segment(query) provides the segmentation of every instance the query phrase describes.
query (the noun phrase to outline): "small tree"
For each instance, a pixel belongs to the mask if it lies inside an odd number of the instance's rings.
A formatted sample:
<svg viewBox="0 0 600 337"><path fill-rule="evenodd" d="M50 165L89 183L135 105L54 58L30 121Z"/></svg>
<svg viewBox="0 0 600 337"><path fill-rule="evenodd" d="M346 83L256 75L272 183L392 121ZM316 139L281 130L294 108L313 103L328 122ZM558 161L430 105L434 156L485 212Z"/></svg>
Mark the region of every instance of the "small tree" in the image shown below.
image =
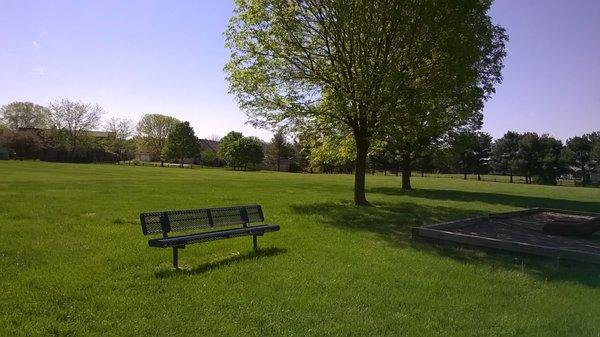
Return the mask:
<svg viewBox="0 0 600 337"><path fill-rule="evenodd" d="M231 157L232 149L234 145L239 139L244 138L241 132L231 131L219 141L218 156L224 160L227 164L235 169L234 165L232 165L234 159Z"/></svg>
<svg viewBox="0 0 600 337"><path fill-rule="evenodd" d="M535 177L543 184L556 184L559 176L567 171L567 162L562 142L545 134L541 136L536 133L528 132L521 137L519 142L519 146L517 164L519 171L525 175L526 183L532 183L532 178Z"/></svg>
<svg viewBox="0 0 600 337"><path fill-rule="evenodd" d="M0 120L3 120L7 127L13 130L17 130L20 128L45 128L48 126L50 118L50 112L48 108L29 102L14 102L0 108Z"/></svg>
<svg viewBox="0 0 600 337"><path fill-rule="evenodd" d="M224 159L229 166L235 169L238 168L243 168L245 171L250 163L255 167L257 164L261 163L264 158L263 145L259 139L255 137L245 137L239 132L232 131L222 138L219 144L219 156Z"/></svg>
<svg viewBox="0 0 600 337"><path fill-rule="evenodd" d="M106 130L110 133L108 141L108 149L116 155L118 161L124 160L131 152L133 143L129 141L133 134L134 130L133 124L131 120L126 118L119 118L113 117L108 120L105 126Z"/></svg>
<svg viewBox="0 0 600 337"><path fill-rule="evenodd" d="M140 145L146 150L155 158L160 158L162 167L164 164L164 159L161 154L166 142L167 137L172 127L181 121L173 117L159 114L145 114L138 123L137 128L137 132L140 139Z"/></svg>
<svg viewBox="0 0 600 337"><path fill-rule="evenodd" d="M594 145L590 135L585 135L571 138L567 140L566 145L568 152L569 162L577 168L576 174L581 177L582 186L585 186L589 180L589 172L591 169L591 152Z"/></svg>
<svg viewBox="0 0 600 337"><path fill-rule="evenodd" d="M598 173L600 173L600 141L596 141L592 147L591 154L590 154L592 165L593 163L593 169Z"/></svg>
<svg viewBox="0 0 600 337"><path fill-rule="evenodd" d="M455 161L463 174L463 178L467 180L467 174L472 172L478 175L477 176L478 180L481 180L481 174L486 173L489 166L489 162L491 143L491 136L487 133L465 130L452 135L451 140L451 150L454 155Z"/></svg>
<svg viewBox="0 0 600 337"><path fill-rule="evenodd" d="M244 137L238 141L235 153L240 153L239 160L245 171L248 165L252 165L254 168L264 160L264 156L263 145L262 141L256 137Z"/></svg>
<svg viewBox="0 0 600 337"><path fill-rule="evenodd" d="M163 149L163 156L168 159L180 159L181 167L183 168L185 158L188 158L198 156L200 152L200 147L199 140L196 136L193 129L187 121L185 121L174 125L167 137L165 145Z"/></svg>
<svg viewBox="0 0 600 337"><path fill-rule="evenodd" d="M293 153L293 149L289 142L286 139L282 132L276 132L271 141L267 146L267 150L265 158L268 165L276 167L277 171L280 171L281 167L281 159L288 159Z"/></svg>
<svg viewBox="0 0 600 337"><path fill-rule="evenodd" d="M513 131L508 131L503 137L495 141L492 147L490 158L491 165L494 171L504 174L508 174L510 177L510 183L513 183L513 175L518 168L517 165L519 145L519 140L521 139L521 135Z"/></svg>
<svg viewBox="0 0 600 337"><path fill-rule="evenodd" d="M218 162L218 158L216 152L210 149L205 149L201 151L201 160L204 165L213 166L217 166Z"/></svg>
<svg viewBox="0 0 600 337"><path fill-rule="evenodd" d="M63 136L67 143L68 150L71 152L72 159L79 147L86 137L88 132L91 131L98 126L102 115L104 112L101 107L97 105L93 105L81 102L74 102L66 99L62 99L49 104L51 114L50 115L51 122L53 126L57 131L57 137Z"/></svg>

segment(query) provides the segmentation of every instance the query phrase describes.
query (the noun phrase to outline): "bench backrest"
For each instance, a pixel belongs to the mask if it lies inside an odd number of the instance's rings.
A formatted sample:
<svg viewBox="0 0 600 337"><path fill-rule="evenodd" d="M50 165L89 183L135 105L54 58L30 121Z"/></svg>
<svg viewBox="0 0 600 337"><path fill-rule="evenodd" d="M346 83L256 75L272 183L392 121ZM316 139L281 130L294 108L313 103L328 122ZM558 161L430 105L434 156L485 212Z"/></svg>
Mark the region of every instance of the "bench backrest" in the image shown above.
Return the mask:
<svg viewBox="0 0 600 337"><path fill-rule="evenodd" d="M260 205L249 205L247 206L241 206L214 208L183 210L152 212L141 213L140 218L142 229L144 235L155 234L161 233L166 236L168 232L183 231L221 226L243 225L244 227L251 223L264 221L262 209Z"/></svg>

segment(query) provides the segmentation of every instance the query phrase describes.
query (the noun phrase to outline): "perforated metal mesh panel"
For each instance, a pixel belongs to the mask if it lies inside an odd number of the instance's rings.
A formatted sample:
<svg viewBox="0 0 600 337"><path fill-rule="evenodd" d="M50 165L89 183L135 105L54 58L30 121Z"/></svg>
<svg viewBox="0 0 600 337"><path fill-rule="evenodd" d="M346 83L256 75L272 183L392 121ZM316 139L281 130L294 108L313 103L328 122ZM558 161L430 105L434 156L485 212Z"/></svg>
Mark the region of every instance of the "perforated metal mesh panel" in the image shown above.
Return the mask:
<svg viewBox="0 0 600 337"><path fill-rule="evenodd" d="M199 228L207 228L219 226L223 226L240 225L246 223L260 222L264 221L262 210L260 205L251 205L247 206L242 206L200 209L170 211L158 212L149 212L140 214L140 219L144 235L161 233L165 232L182 231Z"/></svg>

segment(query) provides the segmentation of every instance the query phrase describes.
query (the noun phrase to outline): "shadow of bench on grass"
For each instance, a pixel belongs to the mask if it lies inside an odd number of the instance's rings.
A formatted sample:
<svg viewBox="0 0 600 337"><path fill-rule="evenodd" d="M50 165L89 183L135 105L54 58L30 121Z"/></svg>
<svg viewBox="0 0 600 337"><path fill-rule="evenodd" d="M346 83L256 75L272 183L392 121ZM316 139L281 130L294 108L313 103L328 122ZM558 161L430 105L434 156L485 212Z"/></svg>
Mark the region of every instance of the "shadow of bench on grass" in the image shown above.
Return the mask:
<svg viewBox="0 0 600 337"><path fill-rule="evenodd" d="M166 278L184 275L195 275L200 274L226 266L244 261L274 256L285 253L288 250L275 247L262 248L256 252L252 251L235 255L219 260L200 264L191 268L182 268L178 269L168 268L163 268L155 272L154 274L156 278Z"/></svg>

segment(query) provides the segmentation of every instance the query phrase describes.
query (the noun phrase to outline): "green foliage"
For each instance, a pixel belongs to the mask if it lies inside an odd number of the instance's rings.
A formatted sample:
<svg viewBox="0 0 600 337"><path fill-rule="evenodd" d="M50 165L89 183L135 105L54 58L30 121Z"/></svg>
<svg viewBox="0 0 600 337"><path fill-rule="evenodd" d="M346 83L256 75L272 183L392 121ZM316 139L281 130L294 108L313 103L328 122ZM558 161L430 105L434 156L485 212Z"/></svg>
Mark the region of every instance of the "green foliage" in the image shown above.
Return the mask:
<svg viewBox="0 0 600 337"><path fill-rule="evenodd" d="M204 165L215 166L219 165L218 164L219 158L215 152L215 151L208 149L206 149L201 151L201 160Z"/></svg>
<svg viewBox="0 0 600 337"><path fill-rule="evenodd" d="M589 173L595 168L596 164L592 152L595 145L600 143L600 132L595 133L586 134L568 139L566 143L566 148L567 152L564 154L567 156L566 160L576 168L575 173L581 180L583 187L590 181Z"/></svg>
<svg viewBox="0 0 600 337"><path fill-rule="evenodd" d="M135 141L131 139L134 132L133 123L130 119L113 117L106 122L105 129L110 133L106 143L107 150L115 154L117 160L119 161L131 159L134 155L137 145Z"/></svg>
<svg viewBox="0 0 600 337"><path fill-rule="evenodd" d="M101 117L104 112L100 106L76 101L70 101L66 99L62 99L49 104L51 125L53 130L52 135L57 136L55 143L59 143L73 155L79 150L83 150L89 147L90 140L89 132L97 128L100 122Z"/></svg>
<svg viewBox="0 0 600 337"><path fill-rule="evenodd" d="M474 173L478 175L478 180L480 180L480 175L486 173L489 168L489 164L492 138L489 134L481 132L475 132L467 130L452 134L450 142L450 149L455 161L456 165L460 167L465 179L469 173Z"/></svg>
<svg viewBox="0 0 600 337"><path fill-rule="evenodd" d="M398 152L396 148L391 145L389 141L375 140L371 145L370 150L368 155L371 168L373 170L379 169L380 170L388 170L390 166L396 164L398 161Z"/></svg>
<svg viewBox="0 0 600 337"><path fill-rule="evenodd" d="M280 131L274 134L272 139L268 145L267 143L267 148L265 156L265 164L270 167L274 168L278 171L282 170L281 169L281 161L284 159L292 160L295 154L295 150L293 146L288 142L283 133Z"/></svg>
<svg viewBox="0 0 600 337"><path fill-rule="evenodd" d="M171 129L167 137L163 150L163 157L172 160L176 159L180 160L182 167L184 158L192 158L198 156L200 153L200 145L199 140L196 136L193 129L187 121L186 122L176 123Z"/></svg>
<svg viewBox="0 0 600 337"><path fill-rule="evenodd" d="M228 155L231 153L233 145L240 139L243 138L242 133L233 131L231 131L219 141L219 145L218 152L219 157L224 159L228 164L231 159Z"/></svg>
<svg viewBox="0 0 600 337"><path fill-rule="evenodd" d="M255 137L245 137L239 132L232 131L221 139L219 145L219 154L227 163L231 167L235 169L240 168L247 169L248 165L253 165L254 167L262 162L264 158L263 146L261 140Z"/></svg>
<svg viewBox="0 0 600 337"><path fill-rule="evenodd" d="M600 141L596 142L595 142L592 148L590 155L590 157L594 166L596 172L600 174Z"/></svg>
<svg viewBox="0 0 600 337"><path fill-rule="evenodd" d="M530 183L532 177L537 178L541 184L556 184L559 176L567 171L567 161L563 151L563 147L562 142L546 134L540 136L536 133L527 132L523 134L519 142L518 158L517 165L520 173L525 175Z"/></svg>
<svg viewBox="0 0 600 337"><path fill-rule="evenodd" d="M158 158L162 161L163 159L161 155L168 135L172 127L181 121L173 117L159 114L145 114L137 124L137 131L139 138L139 143L142 149L149 152L152 157Z"/></svg>
<svg viewBox="0 0 600 337"><path fill-rule="evenodd" d="M355 148L356 146L353 137L349 135L344 136L324 136L319 139L315 139L312 145L310 155L310 165L314 168L319 168L324 172L333 173L336 169L343 172L352 172L354 166L355 156Z"/></svg>
<svg viewBox="0 0 600 337"><path fill-rule="evenodd" d="M48 108L29 102L14 102L0 108L0 121L3 121L7 127L13 130L17 130L20 128L46 128L49 126L50 118L50 112Z"/></svg>
<svg viewBox="0 0 600 337"><path fill-rule="evenodd" d="M0 134L0 146L11 151L17 158L35 159L39 158L41 151L45 148L42 140L36 132L32 130L22 130L20 131L7 131Z"/></svg>
<svg viewBox="0 0 600 337"><path fill-rule="evenodd" d="M454 126L462 124L480 111L484 100L492 93L494 84L500 81L506 35L501 27L493 25L488 14L490 2L457 2L439 1L419 2L385 0L363 1L330 0L324 1L238 0L226 34L232 57L226 67L231 89L255 126L301 125L324 119L337 124L333 129L351 132L355 143L355 204L366 204L364 178L368 150L372 139L392 134L406 153L409 143L415 148L428 143Z"/></svg>
<svg viewBox="0 0 600 337"><path fill-rule="evenodd" d="M511 183L513 174L518 171L519 142L521 138L521 135L513 131L508 131L503 137L495 141L492 147L490 158L491 165L495 172L510 175L511 177Z"/></svg>

